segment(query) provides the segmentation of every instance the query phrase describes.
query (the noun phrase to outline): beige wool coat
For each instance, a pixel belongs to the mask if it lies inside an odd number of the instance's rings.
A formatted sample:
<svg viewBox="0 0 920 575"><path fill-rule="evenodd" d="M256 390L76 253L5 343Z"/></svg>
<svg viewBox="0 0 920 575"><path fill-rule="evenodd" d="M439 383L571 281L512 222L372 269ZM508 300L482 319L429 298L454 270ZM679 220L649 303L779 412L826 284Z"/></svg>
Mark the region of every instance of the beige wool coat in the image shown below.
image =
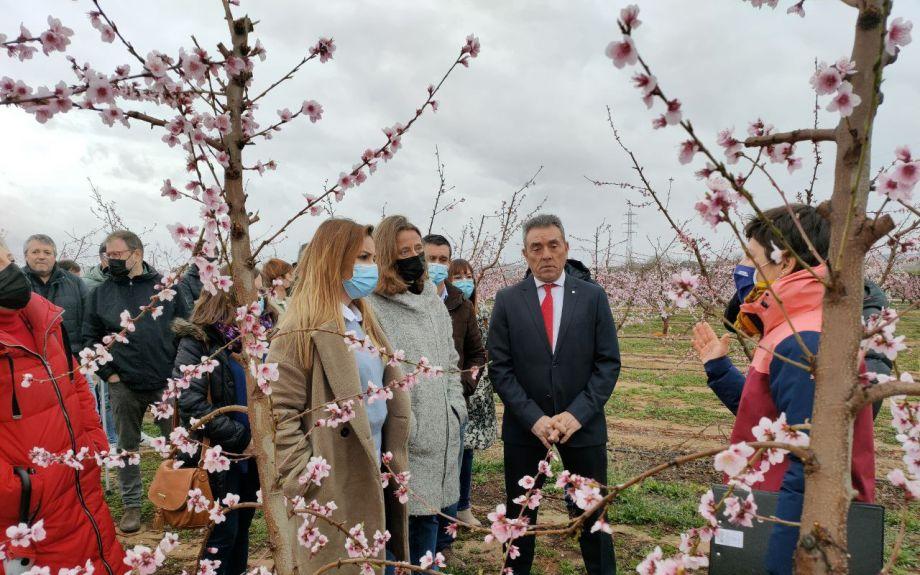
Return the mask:
<svg viewBox="0 0 920 575"><path fill-rule="evenodd" d="M408 509L395 498L393 481L385 491L381 486L379 462L363 402L355 402L356 418L335 428L314 427L316 421L329 415L323 408L306 416L296 417L300 413L313 407L325 405L334 399L352 396L361 392L356 359L339 335L316 332L313 337L314 352L312 369L308 369L298 360L293 338L278 337L271 344L267 362L278 364L279 378L272 386L272 408L277 424L275 443L277 463L284 493L289 498L299 495L322 504L334 501L337 507L331 519L343 523L346 530L361 522L371 544L376 530L389 530L391 539L388 547L398 560L408 561ZM382 433L382 451L394 454L391 466L397 473L408 469L407 445L410 427L410 401L407 392L394 391L394 398L386 402L388 410ZM329 538L329 543L311 558L309 550L296 542L296 531L304 519L294 516L292 520L299 572L303 575L311 574L321 567L347 555L343 533L321 519L317 524L321 533ZM330 476L324 479L321 486L299 484L298 480L312 456L323 456L331 466ZM385 385L402 376L399 367L387 366L384 373ZM339 569L336 573L359 573L357 566ZM337 330L334 322L330 322L321 329ZM390 350L389 341L380 344Z"/></svg>

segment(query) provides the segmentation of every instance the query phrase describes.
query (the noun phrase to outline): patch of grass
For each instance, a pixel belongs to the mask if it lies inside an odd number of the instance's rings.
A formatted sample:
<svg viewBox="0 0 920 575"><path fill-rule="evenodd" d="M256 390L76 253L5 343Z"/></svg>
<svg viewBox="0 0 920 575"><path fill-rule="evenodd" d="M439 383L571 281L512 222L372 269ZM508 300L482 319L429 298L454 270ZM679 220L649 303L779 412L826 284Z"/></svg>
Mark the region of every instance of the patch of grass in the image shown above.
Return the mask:
<svg viewBox="0 0 920 575"><path fill-rule="evenodd" d="M677 407L665 406L657 404L648 404L642 409L641 416L650 419L657 419L687 425L705 425L722 421L730 424L732 421L732 415L726 411L716 411L697 406L683 407Z"/></svg>
<svg viewBox="0 0 920 575"><path fill-rule="evenodd" d="M652 479L622 492L611 507L611 519L613 523L658 528L672 528L667 531L688 529L699 524L701 520L696 511L700 494L705 491L704 486L686 482L680 483L659 481ZM611 481L616 482L621 481L626 478L611 477ZM666 531L662 531L655 536L663 535Z"/></svg>

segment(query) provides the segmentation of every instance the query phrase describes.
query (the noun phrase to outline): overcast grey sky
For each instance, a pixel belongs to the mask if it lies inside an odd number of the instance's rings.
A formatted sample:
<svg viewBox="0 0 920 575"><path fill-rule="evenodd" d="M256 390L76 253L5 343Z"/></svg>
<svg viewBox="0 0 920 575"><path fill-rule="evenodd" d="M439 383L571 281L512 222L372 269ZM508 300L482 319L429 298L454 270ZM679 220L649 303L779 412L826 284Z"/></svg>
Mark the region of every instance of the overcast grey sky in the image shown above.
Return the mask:
<svg viewBox="0 0 920 575"><path fill-rule="evenodd" d="M674 177L672 208L686 217L706 188L692 176L701 161L683 167L677 160L677 146L685 137L679 129L651 130L652 118L629 81L632 69L616 70L603 52L607 42L620 37L615 21L625 2L524 0L496 2L482 0L424 1L419 0L306 2L290 0L244 0L235 13L247 12L257 23L255 35L268 49L268 61L256 63L254 87L265 87L291 67L320 35L334 35L338 48L331 63L312 62L264 101L259 115L263 126L275 121L277 108L297 108L304 99L315 99L326 108L321 122L296 121L270 141L248 149L247 164L275 159L279 170L247 177L250 203L263 217L253 232L263 235L304 204L303 193L315 193L358 160L363 149L383 144L382 128L407 119L454 58L469 32L479 36L483 51L469 69L458 69L442 89L438 114L427 113L403 139L404 149L336 207L338 213L369 224L377 221L384 205L388 214L403 213L425 228L438 181L433 152L437 144L455 195L468 198L458 209L440 217L438 228L455 233L466 219L491 211L543 165L529 205L546 196L546 210L559 213L573 234L586 236L605 218L622 238L626 199L641 199L619 189L597 189L583 178L635 181L628 162L611 137L604 106L610 105L621 133L662 189ZM837 0L808 0L805 20L784 14L790 0L781 0L781 10L758 10L739 0L640 0L642 26L635 33L636 44L669 95L681 98L685 115L712 146L718 129L734 126L739 138L758 115L782 130L811 126L814 94L808 82L815 58L831 62L850 53L856 11ZM136 230L156 226L145 238L169 244L167 223L195 223L197 210L187 202L171 203L158 194L163 178L184 182L184 161L178 148L169 149L144 125L105 127L94 113L80 112L57 116L43 126L17 109L0 110L0 227L15 246L31 233L42 232L64 241L68 232L79 234L98 225L89 210L89 177ZM194 35L210 51L227 36L219 1L159 0L155 3L124 0L102 4L142 55L153 49L173 55ZM876 130L873 166L891 160L895 145L908 144L920 153L920 55L915 41L888 72ZM76 31L68 53L105 71L130 60L119 43L103 44L85 16L90 2L2 0L0 31L14 37L21 21L34 32L43 30L49 13ZM48 58L40 54L24 65L0 55L0 73L36 85L73 79L61 54ZM638 210L637 251L648 253L646 237L668 235L662 218L651 207ZM293 227L276 252L290 259L322 219L307 217ZM809 148L799 145L806 167L791 178L780 167L774 171L790 193L802 189L813 164ZM920 1L895 1L894 14L920 23ZM752 186L765 205L779 202L761 180ZM828 193L831 172L822 171L818 186L822 197ZM837 115L821 112L821 125L833 127ZM825 144L825 158L832 164L833 148ZM694 217L695 230L709 229Z"/></svg>

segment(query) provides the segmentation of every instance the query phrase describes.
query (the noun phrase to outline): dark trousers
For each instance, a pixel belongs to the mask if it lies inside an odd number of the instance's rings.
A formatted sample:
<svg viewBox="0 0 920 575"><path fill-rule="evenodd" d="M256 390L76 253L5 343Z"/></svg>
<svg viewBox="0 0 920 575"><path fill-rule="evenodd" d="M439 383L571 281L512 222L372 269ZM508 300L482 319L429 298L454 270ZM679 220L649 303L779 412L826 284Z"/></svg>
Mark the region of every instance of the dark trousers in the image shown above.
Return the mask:
<svg viewBox="0 0 920 575"><path fill-rule="evenodd" d="M460 498L458 504L457 511L463 511L471 508L472 471L472 467L474 454L474 450L470 449L465 449L462 456L460 472Z"/></svg>
<svg viewBox="0 0 920 575"><path fill-rule="evenodd" d="M207 553L204 558L221 560L221 564L217 571L217 575L239 575L248 571L249 537L249 530L255 511L254 509L244 508L227 513L225 521L215 526L207 542L207 547L216 549L215 553ZM240 502L256 502L259 485L257 469L254 461L249 461L244 471L242 463L233 463L218 481L212 481L212 489L215 500L222 499L228 492L240 495Z"/></svg>
<svg viewBox="0 0 920 575"><path fill-rule="evenodd" d="M512 501L527 491L517 483L524 475L536 476L539 461L546 456L546 449L540 446L504 444L504 458L507 514L508 518L518 518L521 508ZM597 513L585 522L579 541L587 573L591 575L612 575L617 573L612 536L600 531L591 534L589 530L601 513ZM564 468L575 474L594 479L605 485L607 480L607 457L606 446L572 447L559 444L558 448ZM518 559L509 559L505 566L512 568L515 575L529 575L533 561L536 538L529 536L513 541L520 551ZM537 522L538 510L525 510L531 525ZM576 508L577 513L583 512Z"/></svg>
<svg viewBox="0 0 920 575"><path fill-rule="evenodd" d="M409 516L409 534L408 534L410 553L410 562L414 565L419 565L420 559L423 556L430 550L433 556L436 551L439 523L438 515L413 516Z"/></svg>

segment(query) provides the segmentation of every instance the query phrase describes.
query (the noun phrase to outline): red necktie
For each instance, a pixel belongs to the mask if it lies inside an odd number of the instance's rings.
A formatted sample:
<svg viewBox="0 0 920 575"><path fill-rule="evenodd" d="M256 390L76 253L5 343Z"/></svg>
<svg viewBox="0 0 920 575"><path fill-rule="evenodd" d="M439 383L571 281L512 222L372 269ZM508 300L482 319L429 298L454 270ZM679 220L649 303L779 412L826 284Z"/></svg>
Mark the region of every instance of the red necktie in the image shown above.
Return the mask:
<svg viewBox="0 0 920 575"><path fill-rule="evenodd" d="M543 285L545 292L545 296L541 306L542 313L546 332L549 344L551 349L553 348L553 343L554 329L553 325L554 309L554 303L552 293L553 284L549 283Z"/></svg>

